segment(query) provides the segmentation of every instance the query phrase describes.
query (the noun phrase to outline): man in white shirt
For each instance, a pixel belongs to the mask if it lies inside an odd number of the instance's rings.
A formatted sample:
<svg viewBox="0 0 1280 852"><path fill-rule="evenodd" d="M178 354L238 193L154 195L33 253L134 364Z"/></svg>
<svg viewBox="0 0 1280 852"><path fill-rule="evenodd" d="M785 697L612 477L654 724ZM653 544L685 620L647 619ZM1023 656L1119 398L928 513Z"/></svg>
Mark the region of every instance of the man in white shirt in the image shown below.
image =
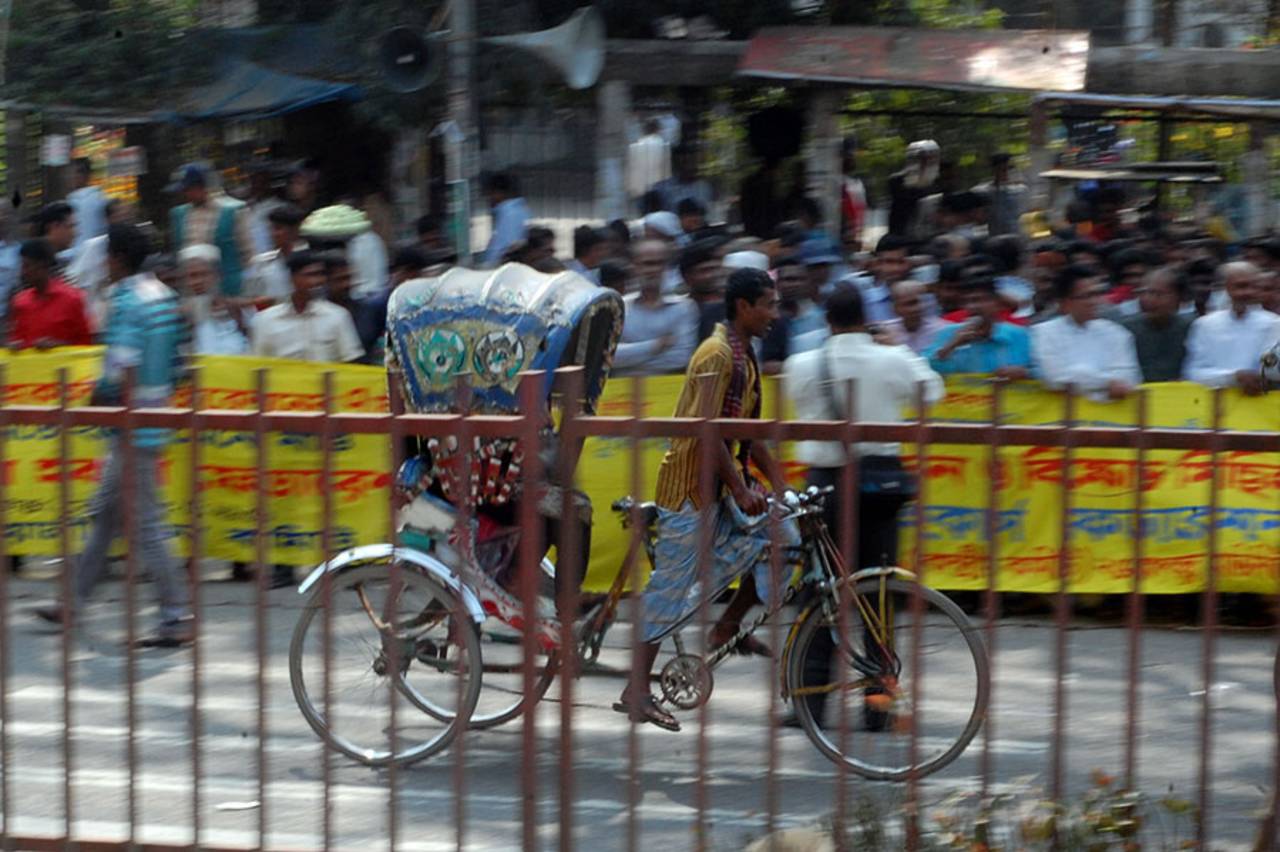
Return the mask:
<svg viewBox="0 0 1280 852"><path fill-rule="evenodd" d="M109 279L108 248L108 237L105 233L85 241L80 247L65 273L66 282L82 290L94 329L102 329L105 325L112 283ZM136 209L132 204L116 199L110 199L106 206L107 225L122 224L136 224Z"/></svg>
<svg viewBox="0 0 1280 852"><path fill-rule="evenodd" d="M184 247L178 256L183 301L182 311L191 331L191 355L245 355L249 352L248 326L244 309L237 300L224 298L217 291L221 276L219 267L221 255L217 248L207 244L198 244Z"/></svg>
<svg viewBox="0 0 1280 852"><path fill-rule="evenodd" d="M293 289L288 268L288 259L293 253L306 249L306 243L300 239L300 229L305 217L298 207L287 203L276 207L266 214L273 248L255 257L251 263L246 292L252 298L278 303L288 298Z"/></svg>
<svg viewBox="0 0 1280 852"><path fill-rule="evenodd" d="M1069 386L1096 399L1123 399L1142 381L1133 335L1119 324L1098 317L1107 289L1098 271L1088 266L1072 265L1062 271L1056 284L1061 316L1031 327L1033 361L1039 378L1048 387L1058 389Z"/></svg>
<svg viewBox="0 0 1280 852"><path fill-rule="evenodd" d="M387 288L389 281L388 256L385 244L375 231L371 228L353 236L347 246L347 256L352 272L352 296L357 299L370 299L380 294Z"/></svg>
<svg viewBox="0 0 1280 852"><path fill-rule="evenodd" d="M92 173L92 164L88 158L76 159L74 168L76 188L69 193L66 200L74 210L77 225L73 248L78 250L86 240L105 235L107 230L107 220L106 207L108 199L99 187L91 185Z"/></svg>
<svg viewBox="0 0 1280 852"><path fill-rule="evenodd" d="M275 167L270 163L256 163L249 169L249 192L246 201L250 235L255 256L268 252L273 248L268 217L271 211L287 203L276 194L273 184L275 177Z"/></svg>
<svg viewBox="0 0 1280 852"><path fill-rule="evenodd" d="M365 354L354 323L349 312L323 298L322 292L326 279L324 260L308 251L300 251L291 255L287 262L291 277L292 291L289 299L258 314L253 320L251 332L252 351L255 356L284 358L302 361L348 363L357 361Z"/></svg>
<svg viewBox="0 0 1280 852"><path fill-rule="evenodd" d="M613 360L613 375L627 375L677 373L686 368L696 347L699 313L696 303L684 296L663 296L663 282L671 251L664 242L644 239L633 248L633 265L639 285L639 292L627 297L623 332Z"/></svg>
<svg viewBox="0 0 1280 852"><path fill-rule="evenodd" d="M1192 324L1187 340L1187 358L1184 369L1184 379L1213 387L1239 387L1245 394L1256 395L1265 392L1266 386L1260 371L1260 357L1280 340L1280 317L1262 309L1257 303L1257 268L1246 262L1234 262L1222 266L1219 274L1230 302L1230 308L1201 316Z"/></svg>
<svg viewBox="0 0 1280 852"><path fill-rule="evenodd" d="M660 123L656 119L650 118L645 121L644 128L645 135L629 146L627 160L627 192L632 199L639 199L657 183L671 177L671 162L670 147L662 135Z"/></svg>
<svg viewBox="0 0 1280 852"><path fill-rule="evenodd" d="M857 143L853 137L846 137L842 144L841 209L841 227L842 243L846 248L846 252L852 254L862 250L862 236L869 206L867 192L863 181L857 173Z"/></svg>
<svg viewBox="0 0 1280 852"><path fill-rule="evenodd" d="M879 344L868 334L861 292L850 284L841 284L826 302L831 336L822 348L792 356L784 366L784 387L798 420L855 420L859 422L902 422L904 409L915 403L921 383L926 403L938 402L945 394L944 382L925 360L904 347ZM901 466L899 443L857 443L852 458L841 442L803 441L796 445L796 460L809 466L809 485L837 488L826 503L826 521L838 542L843 501L854 496L840 493L844 466L856 459L860 488L856 499L858 517L856 549L859 569L897 564L897 515L904 503L914 495L915 487ZM818 686L830 682L830 639L805 660L804 683ZM826 694L814 694L807 699L814 718L822 725ZM869 729L880 730L888 719L868 706L863 719ZM851 380L853 384L853 400L848 399Z"/></svg>

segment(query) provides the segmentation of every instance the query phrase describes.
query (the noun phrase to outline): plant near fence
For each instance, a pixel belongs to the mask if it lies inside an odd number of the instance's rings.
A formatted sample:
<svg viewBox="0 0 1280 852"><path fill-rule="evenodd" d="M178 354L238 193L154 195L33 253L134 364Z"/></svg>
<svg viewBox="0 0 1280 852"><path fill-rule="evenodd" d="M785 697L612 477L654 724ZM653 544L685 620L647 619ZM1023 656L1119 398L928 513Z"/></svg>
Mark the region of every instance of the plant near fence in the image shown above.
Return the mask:
<svg viewBox="0 0 1280 852"><path fill-rule="evenodd" d="M1076 799L1055 803L1030 784L1031 778L1015 779L1008 786L1025 790L997 794L984 801L977 793L958 792L925 809L914 848L924 852L959 850L969 852L1165 852L1195 848L1196 805L1170 789L1157 796L1124 789L1113 776L1095 770L1089 788ZM884 797L861 791L850 800L842 831L830 823L805 831L793 830L757 840L749 849L753 852L799 852L830 848L877 852L897 852L907 847L908 822L905 801L901 796Z"/></svg>

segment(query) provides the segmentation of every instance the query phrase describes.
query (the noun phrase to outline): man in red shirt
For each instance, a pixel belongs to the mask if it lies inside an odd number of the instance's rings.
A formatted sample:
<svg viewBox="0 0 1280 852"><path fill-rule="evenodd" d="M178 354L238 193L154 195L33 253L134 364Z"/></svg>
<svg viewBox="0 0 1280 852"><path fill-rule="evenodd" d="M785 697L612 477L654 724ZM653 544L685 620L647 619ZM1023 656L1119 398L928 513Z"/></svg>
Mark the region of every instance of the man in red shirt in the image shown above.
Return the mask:
<svg viewBox="0 0 1280 852"><path fill-rule="evenodd" d="M33 347L41 349L73 345L91 345L92 337L86 306L81 292L52 274L56 254L46 239L34 239L23 243L20 249L20 278L23 289L12 299L9 321L9 346L15 349Z"/></svg>

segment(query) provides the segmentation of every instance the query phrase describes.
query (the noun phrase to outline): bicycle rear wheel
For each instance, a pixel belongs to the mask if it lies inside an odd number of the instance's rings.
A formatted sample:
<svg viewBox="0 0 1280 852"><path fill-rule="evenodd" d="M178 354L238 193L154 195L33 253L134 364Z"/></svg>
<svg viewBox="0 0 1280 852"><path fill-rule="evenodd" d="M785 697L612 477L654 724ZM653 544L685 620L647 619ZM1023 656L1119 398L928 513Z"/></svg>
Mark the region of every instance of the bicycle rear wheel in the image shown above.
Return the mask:
<svg viewBox="0 0 1280 852"><path fill-rule="evenodd" d="M865 609L858 605L847 580L839 593L832 591L829 616L818 600L800 618L785 677L798 721L814 745L829 759L870 780L900 781L933 773L953 762L969 744L985 717L989 692L989 667L985 649L978 632L957 605L937 591L889 575L861 580L855 587ZM919 646L915 646L917 624L911 601L917 589L920 595ZM840 640L836 594L845 611L846 636ZM912 696L913 664L918 660L920 692ZM914 753L911 745L913 720L917 735Z"/></svg>
<svg viewBox="0 0 1280 852"><path fill-rule="evenodd" d="M366 765L407 764L430 757L448 746L471 714L481 689L481 660L479 636L469 617L456 618L460 604L451 588L401 562L393 586L391 565L384 561L346 569L331 578L327 602L323 581L311 594L295 628L290 646L290 679L296 701L307 723L330 747ZM455 662L445 667L439 664L444 658ZM392 701L395 705L395 725L392 721Z"/></svg>
<svg viewBox="0 0 1280 852"><path fill-rule="evenodd" d="M513 720L528 711L544 697L559 671L560 652L546 653L536 651L532 662L533 678L531 691L525 691L523 631L514 628L495 618L488 618L481 627L483 667L483 683L476 707L470 718L469 728L480 730L493 728Z"/></svg>

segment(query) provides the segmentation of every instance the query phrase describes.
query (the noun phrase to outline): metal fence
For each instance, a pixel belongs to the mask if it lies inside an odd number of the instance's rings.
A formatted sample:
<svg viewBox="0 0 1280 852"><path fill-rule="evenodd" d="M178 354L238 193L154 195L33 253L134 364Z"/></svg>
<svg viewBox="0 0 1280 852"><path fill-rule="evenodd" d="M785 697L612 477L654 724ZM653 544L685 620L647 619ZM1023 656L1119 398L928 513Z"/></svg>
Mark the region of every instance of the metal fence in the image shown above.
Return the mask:
<svg viewBox="0 0 1280 852"><path fill-rule="evenodd" d="M259 374L257 410L71 408L65 377L57 407L0 406L0 470L6 470L8 427L34 423L60 429L61 599L71 601L69 429L78 426L240 431L257 435L257 584L243 593L205 584L197 559L191 567L195 644L161 657L134 649L142 566L129 546L117 606L103 601L57 639L33 636L18 607L41 586L0 571L0 842L7 849L465 848L736 849L781 827L833 825L835 848L922 848L946 832L994 847L1001 802L1027 795L1037 811L1014 814L1011 848L1168 848L1184 839L1193 848L1275 848L1274 820L1263 821L1280 785L1272 633L1229 635L1223 651L1216 564L1209 558L1197 632L1153 632L1147 623L1148 597L1140 592L1143 523L1135 523L1134 579L1121 629L1101 627L1073 613L1068 523L1064 523L1051 625L1008 618L997 590L997 451L1014 445L1062 448L1062 518L1070 511L1073 452L1085 447L1135 450L1139 482L1148 453L1161 449L1276 452L1280 433L1223 431L1219 396L1210 429L1102 428L1072 427L1073 396L1066 394L1064 426L1003 426L998 386L987 425L936 423L797 422L643 417L642 390L631 416L588 416L568 410L560 426L566 442L603 435L631 444L633 495L651 494L654 474L641 468L638 446L647 439L700 438L702 495L714 496L714 449L722 439L892 441L917 444L920 469L938 443L989 447L988 585L973 621L992 671L978 734L956 763L928 777L911 770L899 784L872 784L842 762L828 762L782 725L784 660L734 661L716 670L716 687L731 696L702 702L678 735L659 732L608 710L627 679L641 636L628 625L636 599L623 604L617 635L592 666L572 654L552 655L532 629L507 635L510 666L485 663L481 683L506 677L522 695L533 694L541 677L558 673L555 690L504 728L471 731L454 716L449 748L415 765L366 768L324 746L303 725L289 689L288 639L300 616L299 595L269 591L265 436L274 430L319 435L327 478L336 435L387 435L389 464L397 466L403 437L517 438L526 445L524 483L544 482L537 448L545 407L531 376L522 385L522 416L334 414L331 385L322 412L267 412L265 375ZM385 738L392 752L414 736L423 714L408 703L398 666L423 666L456 680L458 708L465 706L474 665L427 660L422 645L386 643L375 687L386 696ZM950 669L921 668L934 650L922 637L938 623L916 617L900 660L916 708L895 731L912 762L929 743L927 696L948 694ZM519 611L507 620L537 624L543 532L534 499L519 504ZM339 571L320 578L323 719L350 697L331 682ZM1076 807L1091 785L1118 792L1104 801L1112 845L1074 846L1092 815ZM469 602L457 584L440 581L444 645L464 647ZM835 745L875 735L855 729L862 689L842 675ZM200 441L190 442L190 547L201 553ZM854 560L857 513L849 500L834 536L846 566ZM923 612L927 539L919 535L908 612ZM645 518L635 505L628 510L635 545L625 570L639 586ZM699 610L685 654L701 655L715 611L708 601ZM788 608L766 626L775 652L785 647L796 610ZM492 612L473 640L485 655L502 646ZM977 802L961 829L946 819L958 795ZM1215 474L1209 491L1209 553L1213 553L1220 484ZM392 598L414 565L392 559L387 568ZM1137 812L1148 805L1186 824L1162 828ZM561 612L578 612L579 592L570 582L559 590ZM701 571L708 571L713 532L708 523L699 535ZM123 609L124 648L100 639L103 630L116 630ZM560 561L580 551L577 532L564 533ZM397 638L398 598L379 612ZM844 493L857 494L856 467L848 467L841 482ZM0 528L14 493L0 481ZM323 504L326 541L337 507L328 495ZM849 636L848 607L839 606L840 635ZM775 581L784 568L776 545L770 560ZM1153 794L1147 805L1125 797L1126 790ZM1088 779L1094 769L1116 774L1115 781ZM595 524L608 523L606 507L596 506ZM560 646L579 644L564 625ZM565 469L563 482L592 473ZM137 532L126 498L126 530Z"/></svg>

